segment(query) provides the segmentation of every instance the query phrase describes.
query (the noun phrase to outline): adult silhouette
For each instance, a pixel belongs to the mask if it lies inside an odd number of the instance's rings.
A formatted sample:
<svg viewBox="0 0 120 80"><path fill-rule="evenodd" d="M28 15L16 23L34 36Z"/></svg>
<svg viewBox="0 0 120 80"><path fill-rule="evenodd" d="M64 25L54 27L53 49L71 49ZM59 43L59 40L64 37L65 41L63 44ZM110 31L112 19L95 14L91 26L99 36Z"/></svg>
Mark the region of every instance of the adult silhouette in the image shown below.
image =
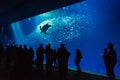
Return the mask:
<svg viewBox="0 0 120 80"><path fill-rule="evenodd" d="M36 52L37 58L37 67L41 72L43 69L43 65L44 57L44 53L45 51L43 47L43 46L42 42L39 47L39 49L38 47Z"/></svg>
<svg viewBox="0 0 120 80"><path fill-rule="evenodd" d="M106 49L104 49L104 53L103 57L105 64L107 76L108 76L109 80L115 80L114 68L117 62L116 52L115 52L113 43L109 43L108 46L108 53Z"/></svg>
<svg viewBox="0 0 120 80"><path fill-rule="evenodd" d="M53 50L51 48L51 44L48 44L46 47L45 54L46 52L46 71L48 72L52 72L52 60L53 62L52 58L52 54Z"/></svg>
<svg viewBox="0 0 120 80"><path fill-rule="evenodd" d="M76 55L74 61L74 62L76 65L78 73L82 72L81 71L81 69L79 65L82 58L82 55L79 49L76 49Z"/></svg>
<svg viewBox="0 0 120 80"><path fill-rule="evenodd" d="M26 44L24 44L23 52L24 62L24 70L23 68L24 72L23 74L26 74L24 76L27 80L31 80L32 78L32 65L31 54L29 53L29 49L28 49Z"/></svg>
<svg viewBox="0 0 120 80"><path fill-rule="evenodd" d="M60 44L60 48L58 50L57 54L58 60L58 64L60 76L62 79L65 79L67 74L68 68L68 61L70 54L64 45L65 44Z"/></svg>

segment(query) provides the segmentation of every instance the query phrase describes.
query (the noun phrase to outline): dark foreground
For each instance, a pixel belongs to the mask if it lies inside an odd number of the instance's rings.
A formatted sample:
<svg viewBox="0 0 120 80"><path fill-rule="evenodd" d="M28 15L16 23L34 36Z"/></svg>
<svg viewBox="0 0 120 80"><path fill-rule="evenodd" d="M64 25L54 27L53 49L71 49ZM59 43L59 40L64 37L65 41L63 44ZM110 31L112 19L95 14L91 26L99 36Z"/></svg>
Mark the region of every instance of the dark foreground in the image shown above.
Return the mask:
<svg viewBox="0 0 120 80"><path fill-rule="evenodd" d="M0 69L0 80L61 80L61 76L60 78L58 71L55 70L51 73L46 73L46 71L43 71L41 74L41 72L37 70L33 70L33 71L32 75L27 75L29 76L24 75L20 75L12 74L12 73L10 70L2 69ZM102 76L95 75L83 72L79 74L75 71L73 70L69 70L67 76L68 77L64 80L108 80L106 77ZM11 76L11 74L12 75L12 79Z"/></svg>

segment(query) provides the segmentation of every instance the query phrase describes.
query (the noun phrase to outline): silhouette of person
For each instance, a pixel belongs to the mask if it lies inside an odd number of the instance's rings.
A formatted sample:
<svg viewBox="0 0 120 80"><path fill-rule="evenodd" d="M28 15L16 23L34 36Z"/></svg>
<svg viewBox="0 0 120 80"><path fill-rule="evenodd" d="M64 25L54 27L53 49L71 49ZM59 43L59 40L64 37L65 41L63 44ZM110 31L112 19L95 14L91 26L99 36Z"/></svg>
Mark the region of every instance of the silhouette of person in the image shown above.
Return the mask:
<svg viewBox="0 0 120 80"><path fill-rule="evenodd" d="M38 47L36 51L37 59L37 68L42 71L43 69L43 65L44 55L45 49L44 51L43 44L41 42L39 48Z"/></svg>
<svg viewBox="0 0 120 80"><path fill-rule="evenodd" d="M108 46L108 53L106 48L105 50L104 48L104 53L103 57L105 64L107 75L109 79L110 80L115 80L114 68L117 62L116 52L115 52L113 43L109 43Z"/></svg>
<svg viewBox="0 0 120 80"><path fill-rule="evenodd" d="M30 80L31 78L32 80L32 63L31 56L29 52L29 49L28 49L26 44L24 44L23 52L24 62L24 70L23 68L24 72L25 75L23 75L25 78Z"/></svg>
<svg viewBox="0 0 120 80"><path fill-rule="evenodd" d="M81 69L79 65L82 58L82 55L79 49L76 49L76 55L74 61L74 62L76 65L78 73L82 72L81 71Z"/></svg>
<svg viewBox="0 0 120 80"><path fill-rule="evenodd" d="M66 79L66 77L68 69L68 61L70 54L65 47L64 44L60 44L60 48L58 50L57 54L58 62L59 72L62 79Z"/></svg>
<svg viewBox="0 0 120 80"><path fill-rule="evenodd" d="M51 44L48 44L46 47L45 54L46 52L46 71L48 72L52 72L52 54L53 50L51 48Z"/></svg>

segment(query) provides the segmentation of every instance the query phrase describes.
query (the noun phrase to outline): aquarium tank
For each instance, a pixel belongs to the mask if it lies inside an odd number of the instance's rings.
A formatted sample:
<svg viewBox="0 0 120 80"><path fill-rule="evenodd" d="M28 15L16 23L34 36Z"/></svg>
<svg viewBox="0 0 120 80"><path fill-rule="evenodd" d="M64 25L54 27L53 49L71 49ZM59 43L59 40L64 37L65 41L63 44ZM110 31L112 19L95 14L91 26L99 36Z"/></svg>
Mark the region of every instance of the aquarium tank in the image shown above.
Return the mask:
<svg viewBox="0 0 120 80"><path fill-rule="evenodd" d="M34 51L35 52L36 52L36 48L38 48L40 43L43 43L44 47L45 48L48 43L50 43L52 48L53 49L57 49L59 48L61 43L64 43L66 48L70 53L69 62L68 64L70 69L76 70L76 67L74 63L75 54L75 50L78 49L81 51L83 57L80 64L81 68L82 71L94 74L106 76L106 72L104 62L102 57L104 52L104 48L107 48L108 43L111 42L114 44L115 52L116 50L117 59L117 63L114 70L115 71L115 75L116 77L120 77L120 65L119 67L120 61L120 15L119 0L91 0L87 0L82 2L67 6L51 11L41 14L22 20L15 22L11 24L7 27L5 27L4 33L4 40L3 45L10 44L14 44L18 45L22 44L27 44L27 47L33 47ZM33 54L35 55L34 59L36 59L36 53Z"/></svg>

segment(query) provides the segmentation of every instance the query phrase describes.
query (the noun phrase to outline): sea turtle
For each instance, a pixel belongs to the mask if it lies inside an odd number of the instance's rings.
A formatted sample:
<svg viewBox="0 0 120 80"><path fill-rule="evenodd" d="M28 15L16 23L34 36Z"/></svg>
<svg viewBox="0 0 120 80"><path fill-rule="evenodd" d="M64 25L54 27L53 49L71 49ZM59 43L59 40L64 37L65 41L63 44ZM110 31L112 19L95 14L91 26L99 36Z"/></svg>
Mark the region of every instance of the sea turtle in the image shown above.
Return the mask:
<svg viewBox="0 0 120 80"><path fill-rule="evenodd" d="M42 26L40 26L41 33L44 32L42 33L47 34L46 31L47 31L49 27L51 27L51 25L49 25L48 23Z"/></svg>

